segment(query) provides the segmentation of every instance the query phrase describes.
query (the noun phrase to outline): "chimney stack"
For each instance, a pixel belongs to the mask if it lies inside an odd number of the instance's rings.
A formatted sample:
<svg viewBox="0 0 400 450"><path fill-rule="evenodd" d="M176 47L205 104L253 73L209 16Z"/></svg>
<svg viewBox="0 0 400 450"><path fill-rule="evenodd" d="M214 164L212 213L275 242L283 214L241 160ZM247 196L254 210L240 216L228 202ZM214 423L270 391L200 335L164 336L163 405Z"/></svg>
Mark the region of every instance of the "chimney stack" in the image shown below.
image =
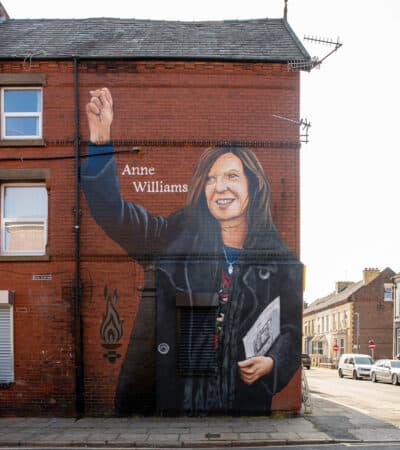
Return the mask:
<svg viewBox="0 0 400 450"><path fill-rule="evenodd" d="M377 268L365 268L363 271L363 284L366 285L372 281L374 279L380 274L380 270Z"/></svg>
<svg viewBox="0 0 400 450"><path fill-rule="evenodd" d="M288 0L284 0L284 19L287 20L288 6L287 7Z"/></svg>
<svg viewBox="0 0 400 450"><path fill-rule="evenodd" d="M340 293L341 292L345 289L354 284L354 282L350 281L337 281L335 284L335 290L336 294Z"/></svg>

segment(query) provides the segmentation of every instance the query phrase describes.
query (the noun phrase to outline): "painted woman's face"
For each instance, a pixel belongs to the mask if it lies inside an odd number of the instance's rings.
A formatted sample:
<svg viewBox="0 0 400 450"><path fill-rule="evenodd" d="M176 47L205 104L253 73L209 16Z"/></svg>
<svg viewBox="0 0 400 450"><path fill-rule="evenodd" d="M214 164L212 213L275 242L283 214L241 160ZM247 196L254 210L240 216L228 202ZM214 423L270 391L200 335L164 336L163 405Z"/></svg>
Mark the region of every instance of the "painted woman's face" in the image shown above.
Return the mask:
<svg viewBox="0 0 400 450"><path fill-rule="evenodd" d="M244 172L243 164L239 158L232 153L225 153L217 159L209 171L205 188L205 194L209 210L215 219L226 225L231 221L246 220L246 215L248 203L248 179Z"/></svg>

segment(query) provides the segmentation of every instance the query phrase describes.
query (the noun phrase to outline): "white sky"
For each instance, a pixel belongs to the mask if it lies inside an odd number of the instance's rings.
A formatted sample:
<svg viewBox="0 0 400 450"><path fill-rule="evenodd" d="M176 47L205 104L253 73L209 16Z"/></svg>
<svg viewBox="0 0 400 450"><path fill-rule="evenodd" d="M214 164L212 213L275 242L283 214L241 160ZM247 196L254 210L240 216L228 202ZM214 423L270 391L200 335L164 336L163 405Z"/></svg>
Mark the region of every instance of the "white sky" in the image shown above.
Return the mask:
<svg viewBox="0 0 400 450"><path fill-rule="evenodd" d="M299 38L303 39L304 35L335 39L339 37L344 45L324 62L320 69L302 73L302 116L311 121L310 142L301 147L301 259L307 267L307 281L305 300L310 302L333 291L335 281L344 280L359 281L364 267L391 268L396 272L400 272L399 205L399 173L400 169L398 109L400 103L399 76L399 54L400 0L288 0L288 20ZM71 0L64 2L41 0L1 0L11 18L65 18L110 17L174 20L210 20L283 17L284 0L205 0L199 1L157 0L135 1ZM333 48L302 41L311 55L322 57Z"/></svg>

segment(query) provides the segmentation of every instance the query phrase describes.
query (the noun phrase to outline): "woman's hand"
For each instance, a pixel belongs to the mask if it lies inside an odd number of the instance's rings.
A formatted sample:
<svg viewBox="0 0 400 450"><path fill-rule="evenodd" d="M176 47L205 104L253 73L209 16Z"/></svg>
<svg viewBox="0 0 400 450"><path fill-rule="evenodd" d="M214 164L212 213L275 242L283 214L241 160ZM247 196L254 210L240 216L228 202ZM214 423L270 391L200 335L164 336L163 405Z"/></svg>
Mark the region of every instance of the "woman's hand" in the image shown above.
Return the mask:
<svg viewBox="0 0 400 450"><path fill-rule="evenodd" d="M103 144L109 141L111 136L111 126L113 118L113 100L110 91L106 88L90 91L91 98L90 102L86 105L86 111L89 125L90 137L90 141L96 144Z"/></svg>
<svg viewBox="0 0 400 450"><path fill-rule="evenodd" d="M257 356L243 361L238 362L240 377L246 384L251 385L261 377L270 373L274 366L274 361L271 357L261 356Z"/></svg>

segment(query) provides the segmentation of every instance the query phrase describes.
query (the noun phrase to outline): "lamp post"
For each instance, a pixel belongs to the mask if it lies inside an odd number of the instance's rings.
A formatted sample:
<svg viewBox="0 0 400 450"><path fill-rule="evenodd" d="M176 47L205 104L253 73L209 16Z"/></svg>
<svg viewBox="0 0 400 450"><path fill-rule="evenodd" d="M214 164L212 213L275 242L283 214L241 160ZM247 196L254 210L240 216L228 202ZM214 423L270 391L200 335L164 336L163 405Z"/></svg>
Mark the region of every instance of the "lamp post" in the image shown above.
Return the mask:
<svg viewBox="0 0 400 450"><path fill-rule="evenodd" d="M359 350L359 344L360 326L360 319L359 314L358 312L354 312L354 317L355 315L357 319L356 330L356 343L357 353Z"/></svg>

